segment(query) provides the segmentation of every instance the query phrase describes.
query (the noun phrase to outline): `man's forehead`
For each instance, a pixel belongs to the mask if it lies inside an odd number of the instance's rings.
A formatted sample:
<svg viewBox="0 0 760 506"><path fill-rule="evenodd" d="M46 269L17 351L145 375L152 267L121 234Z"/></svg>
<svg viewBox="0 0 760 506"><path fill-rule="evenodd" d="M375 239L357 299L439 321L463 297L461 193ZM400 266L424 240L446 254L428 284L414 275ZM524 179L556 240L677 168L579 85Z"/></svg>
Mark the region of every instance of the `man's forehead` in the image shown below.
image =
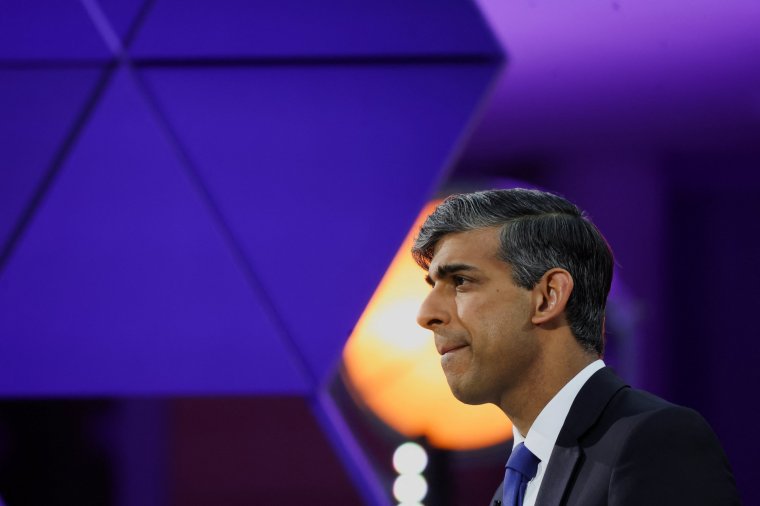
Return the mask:
<svg viewBox="0 0 760 506"><path fill-rule="evenodd" d="M500 230L497 226L447 234L436 243L430 265L430 270L440 263L465 262L472 262L478 260L489 260L498 258Z"/></svg>

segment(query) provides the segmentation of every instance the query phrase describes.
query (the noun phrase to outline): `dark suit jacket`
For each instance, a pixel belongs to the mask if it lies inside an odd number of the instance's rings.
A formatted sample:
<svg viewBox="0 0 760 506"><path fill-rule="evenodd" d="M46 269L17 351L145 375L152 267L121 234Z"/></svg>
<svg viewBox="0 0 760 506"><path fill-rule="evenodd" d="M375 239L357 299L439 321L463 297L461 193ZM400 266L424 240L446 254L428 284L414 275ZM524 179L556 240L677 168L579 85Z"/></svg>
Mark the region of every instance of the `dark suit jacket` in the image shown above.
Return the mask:
<svg viewBox="0 0 760 506"><path fill-rule="evenodd" d="M537 497L536 506L667 506L724 506L741 504L726 457L715 435L704 419L696 411L671 404L651 394L630 388L607 367L594 374L582 388L572 405L554 448ZM491 504L500 504L502 489L500 485Z"/></svg>

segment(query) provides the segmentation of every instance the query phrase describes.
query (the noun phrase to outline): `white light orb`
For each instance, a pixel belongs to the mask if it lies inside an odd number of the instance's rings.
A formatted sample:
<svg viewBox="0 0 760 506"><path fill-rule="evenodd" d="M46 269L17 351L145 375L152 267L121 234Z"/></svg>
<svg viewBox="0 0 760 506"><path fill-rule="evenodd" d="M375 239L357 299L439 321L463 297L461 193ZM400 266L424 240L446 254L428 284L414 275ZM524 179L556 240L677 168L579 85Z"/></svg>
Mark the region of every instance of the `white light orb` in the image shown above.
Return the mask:
<svg viewBox="0 0 760 506"><path fill-rule="evenodd" d="M400 474L419 474L423 472L427 465L428 461L428 455L424 448L418 444L413 442L405 442L396 449L393 455L393 468Z"/></svg>
<svg viewBox="0 0 760 506"><path fill-rule="evenodd" d="M402 474L395 479L393 486L393 492L395 499L402 503L413 503L422 501L428 490L428 485L424 477L418 474Z"/></svg>

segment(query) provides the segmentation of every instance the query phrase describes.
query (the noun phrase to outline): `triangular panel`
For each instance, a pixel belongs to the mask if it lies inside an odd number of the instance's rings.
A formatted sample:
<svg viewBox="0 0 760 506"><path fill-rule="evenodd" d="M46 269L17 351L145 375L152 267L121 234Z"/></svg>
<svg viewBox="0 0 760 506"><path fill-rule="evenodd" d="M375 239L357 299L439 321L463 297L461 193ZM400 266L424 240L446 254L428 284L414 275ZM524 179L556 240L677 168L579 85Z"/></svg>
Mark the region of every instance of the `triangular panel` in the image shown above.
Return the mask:
<svg viewBox="0 0 760 506"><path fill-rule="evenodd" d="M0 394L31 394L238 393L304 392L309 388L300 363L289 354L276 325L262 307L219 228L137 92L130 75L120 71L99 106L7 266L0 279Z"/></svg>
<svg viewBox="0 0 760 506"><path fill-rule="evenodd" d="M225 0L214 2L188 2L180 0L158 0L152 8L146 21L137 36L132 52L135 57L171 57L194 58L215 57L238 58L256 57L351 56L404 56L500 55L500 49L477 8L470 0L421 0L410 2L325 0L319 1L288 0L268 2L253 2L246 0Z"/></svg>
<svg viewBox="0 0 760 506"><path fill-rule="evenodd" d="M87 100L92 94L102 71L93 69L0 69L0 127L0 253L5 248L10 234L55 158L62 148L65 140L75 126Z"/></svg>
<svg viewBox="0 0 760 506"><path fill-rule="evenodd" d="M489 81L497 70L495 65L413 65L272 67L201 70L177 69L144 71L150 86L234 232L317 377L323 378L334 364L346 340L395 251L447 163Z"/></svg>
<svg viewBox="0 0 760 506"><path fill-rule="evenodd" d="M122 43L126 42L125 39L130 32L138 20L138 16L146 3L147 0L97 0L112 26L115 32L121 39Z"/></svg>
<svg viewBox="0 0 760 506"><path fill-rule="evenodd" d="M81 59L102 61L112 57L80 1L40 0L25 1L16 0L0 4L0 60L34 60Z"/></svg>

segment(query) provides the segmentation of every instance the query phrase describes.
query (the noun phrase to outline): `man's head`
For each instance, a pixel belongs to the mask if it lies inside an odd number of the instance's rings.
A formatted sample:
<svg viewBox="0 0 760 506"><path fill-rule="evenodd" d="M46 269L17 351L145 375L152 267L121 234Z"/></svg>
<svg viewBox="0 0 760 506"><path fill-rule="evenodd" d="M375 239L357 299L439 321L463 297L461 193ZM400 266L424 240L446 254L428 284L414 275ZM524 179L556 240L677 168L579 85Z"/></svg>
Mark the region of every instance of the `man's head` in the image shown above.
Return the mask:
<svg viewBox="0 0 760 506"><path fill-rule="evenodd" d="M606 301L612 281L613 261L611 250L599 231L574 204L559 196L535 190L513 189L488 191L450 196L429 216L421 228L412 251L414 258L420 266L428 270L441 240L452 234L483 229L496 228L499 234L496 256L510 267L512 279L517 286L531 291L548 271L558 268L568 272L572 278L572 287L565 309L565 317L575 339L586 350L601 354L604 347L603 330Z"/></svg>

